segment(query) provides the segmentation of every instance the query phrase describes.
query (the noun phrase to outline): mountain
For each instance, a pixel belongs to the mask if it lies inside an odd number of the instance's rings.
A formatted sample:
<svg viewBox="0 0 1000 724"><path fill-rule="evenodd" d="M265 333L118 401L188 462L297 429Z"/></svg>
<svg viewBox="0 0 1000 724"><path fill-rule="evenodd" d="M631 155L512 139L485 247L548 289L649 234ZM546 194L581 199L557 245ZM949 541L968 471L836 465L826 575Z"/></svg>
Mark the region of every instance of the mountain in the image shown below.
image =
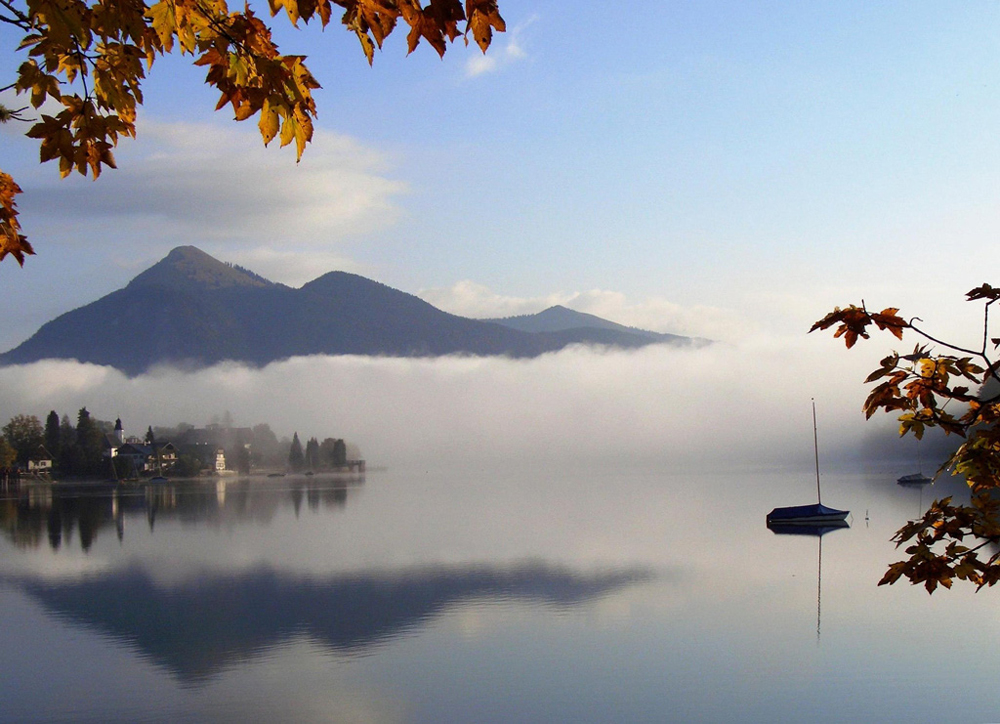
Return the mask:
<svg viewBox="0 0 1000 724"><path fill-rule="evenodd" d="M357 275L341 272L329 272L297 289L275 283L244 269L221 262L191 245L173 249L165 258L133 279L127 286L92 303L66 313L43 325L30 339L0 356L0 365L24 364L52 357L112 366L133 376L161 363L197 368L230 359L258 366L293 356L316 354L340 355L429 356L456 354L532 357L578 343L634 348L654 343L693 345L697 340L636 330L562 308L532 316L545 319L558 315L588 324L571 326L552 324L538 331L519 328L509 320L474 320L446 313L419 298Z"/></svg>
<svg viewBox="0 0 1000 724"><path fill-rule="evenodd" d="M556 305L535 314L482 320L496 323L518 330L531 333L566 333L576 330L604 330L617 333L625 338L632 337L670 344L687 344L692 343L698 345L708 344L709 340L697 338L690 338L674 334L653 332L623 325L593 315L572 310L560 305ZM615 338L612 334L608 338Z"/></svg>

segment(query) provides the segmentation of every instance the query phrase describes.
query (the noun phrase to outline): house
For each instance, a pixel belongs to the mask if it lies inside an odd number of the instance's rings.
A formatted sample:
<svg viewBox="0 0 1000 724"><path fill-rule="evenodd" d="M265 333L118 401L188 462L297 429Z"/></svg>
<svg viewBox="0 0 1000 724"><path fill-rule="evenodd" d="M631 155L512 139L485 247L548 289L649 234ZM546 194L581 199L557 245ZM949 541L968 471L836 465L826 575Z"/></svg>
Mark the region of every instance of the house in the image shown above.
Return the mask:
<svg viewBox="0 0 1000 724"><path fill-rule="evenodd" d="M171 442L165 442L152 445L133 443L125 443L117 448L116 456L131 463L131 470L137 474L145 472L168 472L177 462L179 451Z"/></svg>
<svg viewBox="0 0 1000 724"><path fill-rule="evenodd" d="M168 471L172 469L177 462L179 455L179 449L169 441L164 443L155 443L154 448L155 454L157 458L153 463L157 465L164 471Z"/></svg>
<svg viewBox="0 0 1000 724"><path fill-rule="evenodd" d="M35 451L29 455L27 465L27 472L42 475L50 475L53 465L53 457L43 445L39 445Z"/></svg>
<svg viewBox="0 0 1000 724"><path fill-rule="evenodd" d="M123 463L129 466L129 474L138 474L146 471L148 461L153 452L150 446L134 443L126 443L119 446L114 456L127 462Z"/></svg>

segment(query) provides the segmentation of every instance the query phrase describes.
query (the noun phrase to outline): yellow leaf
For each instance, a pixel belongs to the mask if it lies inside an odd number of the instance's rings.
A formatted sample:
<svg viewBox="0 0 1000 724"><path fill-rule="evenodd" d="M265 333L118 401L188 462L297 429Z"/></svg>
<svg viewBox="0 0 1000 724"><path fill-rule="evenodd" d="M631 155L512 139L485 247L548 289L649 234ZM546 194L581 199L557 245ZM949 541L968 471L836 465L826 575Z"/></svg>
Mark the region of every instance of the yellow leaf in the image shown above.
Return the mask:
<svg viewBox="0 0 1000 724"><path fill-rule="evenodd" d="M277 109L271 106L269 102L265 100L258 126L262 136L265 146L268 145L278 132L279 128L279 118Z"/></svg>

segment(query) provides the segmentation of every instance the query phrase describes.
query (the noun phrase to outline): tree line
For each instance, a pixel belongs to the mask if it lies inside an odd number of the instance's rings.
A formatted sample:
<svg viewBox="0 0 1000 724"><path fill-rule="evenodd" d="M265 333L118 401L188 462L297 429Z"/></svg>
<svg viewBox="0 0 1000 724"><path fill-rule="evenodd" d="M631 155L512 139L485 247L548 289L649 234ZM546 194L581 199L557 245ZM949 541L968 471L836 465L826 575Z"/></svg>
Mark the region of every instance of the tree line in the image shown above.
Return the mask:
<svg viewBox="0 0 1000 724"><path fill-rule="evenodd" d="M36 415L16 414L0 431L0 470L28 467L29 460L47 454L53 462L53 472L66 477L128 477L136 475L125 460L114 456L109 463L107 435L115 431L115 423L94 418L84 406L78 411L75 423L69 414L60 415L51 410L43 424ZM314 436L303 446L296 431L291 440L277 436L265 422L249 428L234 428L228 412L220 423L215 421L207 427L218 431L221 442L201 445L213 456L217 447L223 447L228 468L247 474L253 469L288 469L294 472L338 469L347 463L347 445L343 439L328 437L321 442ZM213 463L193 451L196 446L182 444L196 426L183 422L173 427L149 426L140 443L152 447L154 451L167 442L179 444L180 452L172 471L176 476L193 477Z"/></svg>
<svg viewBox="0 0 1000 724"><path fill-rule="evenodd" d="M347 462L347 454L346 445L343 439L326 438L320 443L316 437L309 438L304 449L296 431L295 432L289 449L288 460L288 468L294 472L306 470L312 471L343 467Z"/></svg>
<svg viewBox="0 0 1000 724"><path fill-rule="evenodd" d="M113 431L113 423L94 419L84 406L78 412L75 425L69 415L60 416L54 411L49 412L44 426L35 415L17 414L2 429L3 436L0 440L0 468L27 467L28 461L43 448L51 457L54 467L64 474L75 476L105 475L104 442L105 433Z"/></svg>

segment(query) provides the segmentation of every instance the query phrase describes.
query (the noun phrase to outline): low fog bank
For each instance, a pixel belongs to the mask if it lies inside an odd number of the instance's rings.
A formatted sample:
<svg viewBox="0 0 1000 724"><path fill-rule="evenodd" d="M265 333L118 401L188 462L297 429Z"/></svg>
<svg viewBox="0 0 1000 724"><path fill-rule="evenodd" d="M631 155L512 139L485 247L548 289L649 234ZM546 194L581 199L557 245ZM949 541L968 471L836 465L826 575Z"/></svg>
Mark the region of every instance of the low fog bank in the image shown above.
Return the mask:
<svg viewBox="0 0 1000 724"><path fill-rule="evenodd" d="M657 465L710 469L812 465L811 396L818 401L821 458L824 465L855 465L864 457L911 457L913 450L899 447L889 418L865 423L860 409L867 390L862 381L886 348L847 351L835 340L805 336L791 340L755 339L733 346L719 344L696 351L657 346L631 352L573 348L531 360L456 357L417 359L318 356L295 358L258 369L228 363L194 372L165 368L131 379L109 368L57 360L0 369L0 416L4 422L17 413L36 414L42 421L50 409L73 417L83 405L98 419L121 417L130 431L141 433L147 425L204 424L229 412L236 426L268 422L279 436L298 432L300 438L335 436L357 444L371 465L407 466L588 464Z"/></svg>

